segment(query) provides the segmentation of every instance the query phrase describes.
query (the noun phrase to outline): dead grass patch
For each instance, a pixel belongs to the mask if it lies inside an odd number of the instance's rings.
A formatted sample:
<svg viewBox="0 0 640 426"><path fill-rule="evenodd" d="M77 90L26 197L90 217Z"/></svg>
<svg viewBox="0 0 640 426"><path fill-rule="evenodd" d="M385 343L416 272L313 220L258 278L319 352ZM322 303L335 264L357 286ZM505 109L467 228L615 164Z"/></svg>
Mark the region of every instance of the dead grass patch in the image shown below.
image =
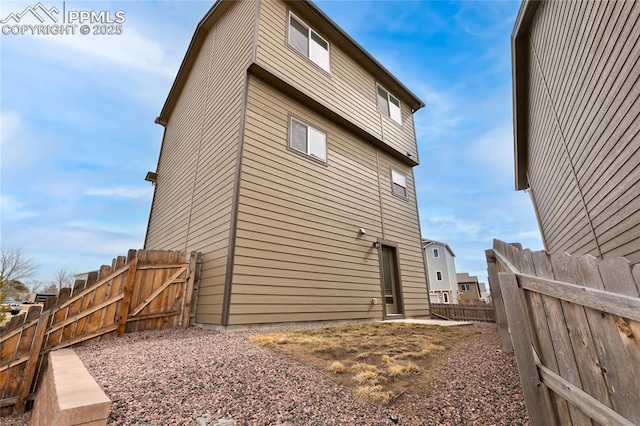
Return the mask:
<svg viewBox="0 0 640 426"><path fill-rule="evenodd" d="M287 333L278 333L254 336L248 340L252 343L267 347L277 352L313 365L317 368L335 373L335 377L341 384L356 390L358 395L373 402L386 403L407 390L428 392L429 379L439 368L446 356L447 351L455 344L465 338L479 332L465 327L445 327L398 323L366 323L324 328Z"/></svg>
<svg viewBox="0 0 640 426"><path fill-rule="evenodd" d="M379 375L377 371L370 370L368 371L362 371L354 375L354 380L359 384L377 384L379 379Z"/></svg>
<svg viewBox="0 0 640 426"><path fill-rule="evenodd" d="M394 396L393 392L380 385L366 385L357 387L356 391L359 396L363 398L373 402L388 403Z"/></svg>
<svg viewBox="0 0 640 426"><path fill-rule="evenodd" d="M338 361L335 361L331 363L327 369L329 371L335 373L340 373L344 372L345 368L344 364Z"/></svg>
<svg viewBox="0 0 640 426"><path fill-rule="evenodd" d="M414 372L420 371L419 367L416 363L410 362L392 362L387 368L387 372L390 377L404 377Z"/></svg>

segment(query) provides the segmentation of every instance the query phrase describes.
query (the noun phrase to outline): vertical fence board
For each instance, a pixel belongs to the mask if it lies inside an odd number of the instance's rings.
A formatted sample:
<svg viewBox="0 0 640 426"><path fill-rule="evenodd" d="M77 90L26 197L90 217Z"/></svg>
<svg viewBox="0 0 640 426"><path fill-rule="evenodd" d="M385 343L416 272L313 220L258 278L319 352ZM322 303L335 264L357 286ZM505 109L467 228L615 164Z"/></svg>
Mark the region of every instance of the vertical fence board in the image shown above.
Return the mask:
<svg viewBox="0 0 640 426"><path fill-rule="evenodd" d="M626 371L628 363L626 355L621 349L617 333L617 329L613 315L595 310L586 310L587 316L594 341L599 362L598 366L604 379L607 389L607 397L597 398L603 403L615 409L617 404L612 403L611 396L615 393L616 389L628 387L628 385L621 384L628 380ZM592 256L581 256L572 260L576 263L576 271L577 275L575 280L585 287L600 289L604 289L598 266L598 260Z"/></svg>
<svg viewBox="0 0 640 426"><path fill-rule="evenodd" d="M96 302L95 297L96 299L97 290L93 289L83 296L80 309L80 312L83 312L92 307ZM88 316L84 316L78 320L76 327L76 334L82 334L86 332L87 324L88 320L89 320Z"/></svg>
<svg viewBox="0 0 640 426"><path fill-rule="evenodd" d="M137 306L143 298L143 285L139 285L143 282L149 282L149 274L150 270L140 270L136 275L136 282L138 282L138 285L134 285L134 289L132 293L131 302L132 307ZM139 250L137 256L139 261L139 265L145 265L149 264L148 257L149 253L145 250ZM135 332L143 330L140 327L140 321L135 321L130 324L131 329L127 328L127 331Z"/></svg>
<svg viewBox="0 0 640 426"><path fill-rule="evenodd" d="M513 353L513 347L503 299L498 278L498 266L496 262L495 254L493 249L485 249L485 255L487 262L487 268L490 290L495 309L496 317L496 322L499 328L500 333L503 346L503 350L507 353ZM498 240L494 240L494 249L495 247Z"/></svg>
<svg viewBox="0 0 640 426"><path fill-rule="evenodd" d="M555 305L560 306L562 315L558 314L558 323L563 323L562 332L566 330L567 334L563 333L559 341L561 346L556 348L561 358L559 365L561 369L561 375L566 378L577 387L592 392L598 383L589 381L593 379L590 366L597 363L590 331L584 310L581 306L561 300L556 300ZM570 276L576 274L563 253L557 253L552 255L550 260L555 280L568 281ZM573 421L573 425L593 425L591 419L583 412L577 408L570 406ZM596 381L601 378L596 376ZM564 364L564 372L562 367Z"/></svg>
<svg viewBox="0 0 640 426"><path fill-rule="evenodd" d="M133 289L135 276L137 271L138 259L136 258L131 261L127 275L125 281L123 295L118 323L117 336L122 336L126 330L128 315L129 308L131 300L131 296Z"/></svg>
<svg viewBox="0 0 640 426"><path fill-rule="evenodd" d="M551 412L548 407L539 377L531 344L532 338L529 334L529 328L525 315L525 311L515 275L507 273L499 273L499 281L504 301L508 320L512 330L519 330L511 334L525 400L530 420L532 425L546 425L553 422L548 416Z"/></svg>
<svg viewBox="0 0 640 426"><path fill-rule="evenodd" d="M538 358L549 358L553 366L557 369L558 365L552 348L553 344L544 305L544 301L541 295L532 292L522 291L523 305L529 325L529 331L536 354ZM522 273L536 275L536 268L543 274L550 274L550 269L546 252L539 252L533 253L529 250L519 250L519 246L512 244L504 246L509 256ZM542 392L549 411L548 416L552 425L565 424L571 420L569 405L561 398L543 386Z"/></svg>
<svg viewBox="0 0 640 426"><path fill-rule="evenodd" d="M640 348L640 326L637 322L625 320L619 317L614 317L618 326L618 334L623 350L627 355L629 364L637 368L629 368L625 376L628 380L621 383L612 396L612 401L618 412L635 423L640 424L640 407L638 400L640 393ZM600 262L599 268L605 290L634 297L639 296L629 263L626 259L614 258Z"/></svg>
<svg viewBox="0 0 640 426"><path fill-rule="evenodd" d="M542 296L542 298L545 309L551 339L556 357L559 374L573 384L581 388L581 380L567 327L567 322L561 301L555 298L548 296ZM572 405L568 405L573 425L592 425L591 420L580 410ZM539 257L540 272L545 271L537 276L553 279L554 278L552 266L550 259L546 255L543 257Z"/></svg>
<svg viewBox="0 0 640 426"><path fill-rule="evenodd" d="M559 301L551 297L531 292L531 299L535 305L534 309L535 315L533 316L541 345L542 358L545 365L553 371L561 375L564 370L562 367L562 362L557 359L563 355L558 354L558 339L562 343L562 338L554 335L555 330L562 325L563 316L561 316L555 320L549 318L554 315L563 315ZM570 407L565 399L554 393L551 396L560 425L571 424L572 415L581 419L582 415L572 412L576 410ZM554 277L551 263L549 257L545 251L538 251L530 253L534 264L535 275L546 278L553 279ZM565 341L568 341L566 328L564 332Z"/></svg>
<svg viewBox="0 0 640 426"><path fill-rule="evenodd" d="M32 349L28 360L25 366L24 374L20 391L18 395L18 399L14 408L14 413L22 413L24 410L29 392L31 388L31 384L33 380L44 339L45 333L47 328L50 311L47 311L38 323L35 330Z"/></svg>
<svg viewBox="0 0 640 426"><path fill-rule="evenodd" d="M599 331L595 330L596 338L593 331L593 317L601 317L597 311L572 303L561 301L562 305L565 312L569 333L579 372L582 382L582 389L606 405L611 406L604 376L603 376L597 352L597 342L601 341L597 335ZM576 283L579 272L579 265L575 258L565 253L556 253L550 257L556 280L571 283Z"/></svg>

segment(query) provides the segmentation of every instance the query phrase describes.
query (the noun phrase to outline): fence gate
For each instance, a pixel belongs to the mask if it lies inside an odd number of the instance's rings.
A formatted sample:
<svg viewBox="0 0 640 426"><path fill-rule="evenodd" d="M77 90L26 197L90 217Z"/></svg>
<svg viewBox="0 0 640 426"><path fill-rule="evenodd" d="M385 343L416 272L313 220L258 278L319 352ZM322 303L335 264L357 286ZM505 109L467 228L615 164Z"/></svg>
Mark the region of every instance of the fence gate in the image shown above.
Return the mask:
<svg viewBox="0 0 640 426"><path fill-rule="evenodd" d="M633 266L624 258L599 260L591 256L573 257L564 253L551 254L522 250L520 246L495 240L493 249L486 251L490 286L505 351L515 352L527 407L532 425L640 425L640 264Z"/></svg>
<svg viewBox="0 0 640 426"><path fill-rule="evenodd" d="M86 281L77 281L72 288L63 288L57 299L48 299L43 309L39 306L32 306L27 314L14 317L0 330L0 416L24 411L28 400L32 399L49 352L58 349L112 335L120 336L126 332L130 332L179 326L187 327L192 323L202 258L200 253L137 250L130 250L127 256L120 256L114 259L111 266L102 266L98 272L91 273Z"/></svg>

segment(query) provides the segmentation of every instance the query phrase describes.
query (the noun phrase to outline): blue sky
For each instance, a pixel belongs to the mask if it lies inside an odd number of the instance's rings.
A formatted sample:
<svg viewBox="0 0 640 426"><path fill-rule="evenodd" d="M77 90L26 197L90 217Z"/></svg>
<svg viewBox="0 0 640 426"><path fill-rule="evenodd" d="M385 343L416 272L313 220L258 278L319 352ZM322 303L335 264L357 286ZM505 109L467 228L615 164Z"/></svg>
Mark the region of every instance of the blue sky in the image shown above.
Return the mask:
<svg viewBox="0 0 640 426"><path fill-rule="evenodd" d="M66 1L66 10L125 11L122 35L0 35L0 245L4 248L20 248L40 266L33 279L47 281L60 268L81 272L94 269L131 248L142 248L153 191L152 186L143 180L148 170L155 170L163 131L155 122L197 24L213 1L144 1L84 2ZM490 247L493 238L520 242L533 249L543 249L529 195L514 191L513 172L510 54L510 36L520 3L512 1L445 2L441 1L322 1L315 2L335 21L428 105L414 115L421 163L415 171L423 236L449 243L456 255L456 269L486 279L485 249ZM0 19L36 3L3 2L0 6ZM44 7L61 6L62 2L43 1Z"/></svg>

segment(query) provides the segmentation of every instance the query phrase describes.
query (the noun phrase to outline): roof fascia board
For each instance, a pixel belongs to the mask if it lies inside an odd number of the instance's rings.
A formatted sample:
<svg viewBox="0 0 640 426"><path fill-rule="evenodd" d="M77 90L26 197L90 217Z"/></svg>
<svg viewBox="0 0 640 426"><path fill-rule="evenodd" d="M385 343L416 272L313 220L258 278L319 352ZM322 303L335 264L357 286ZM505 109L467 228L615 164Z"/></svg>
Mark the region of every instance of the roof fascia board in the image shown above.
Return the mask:
<svg viewBox="0 0 640 426"><path fill-rule="evenodd" d="M527 178L527 145L529 110L528 112L529 96L528 90L529 80L529 32L533 19L540 4L539 0L524 0L520 6L511 37L511 66L513 90L513 144L515 184L516 190L529 188L529 182Z"/></svg>
<svg viewBox="0 0 640 426"><path fill-rule="evenodd" d="M529 35L531 23L540 4L539 0L523 0L518 13L511 39L512 61L513 120L514 142L514 164L515 186L516 190L525 189L529 187L527 176L528 118L528 85L529 77L528 73L529 63Z"/></svg>

